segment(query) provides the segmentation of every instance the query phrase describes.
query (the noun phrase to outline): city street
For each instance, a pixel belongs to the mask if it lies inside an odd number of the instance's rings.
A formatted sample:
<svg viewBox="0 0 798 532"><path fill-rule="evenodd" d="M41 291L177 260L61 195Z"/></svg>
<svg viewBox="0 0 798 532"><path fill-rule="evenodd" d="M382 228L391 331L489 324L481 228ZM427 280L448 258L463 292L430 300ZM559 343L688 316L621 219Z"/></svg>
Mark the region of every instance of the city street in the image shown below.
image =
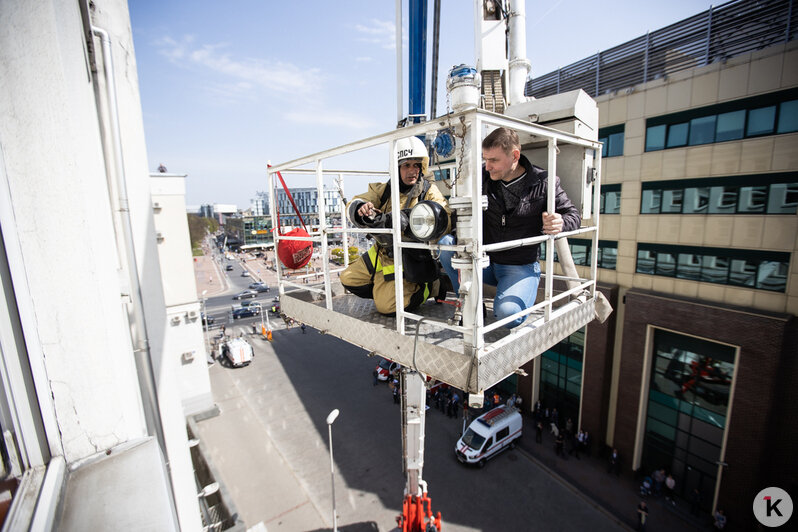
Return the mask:
<svg viewBox="0 0 798 532"><path fill-rule="evenodd" d="M263 522L268 530L311 530L332 528L332 504L327 426L325 419L333 408L341 411L332 428L335 469L335 499L341 528L359 524L369 529L390 530L395 527L404 489L399 405L395 405L386 383L373 384L372 371L379 359L367 357L365 351L309 328L305 334L297 327L275 330L273 343L249 335L256 354L252 364L244 368L230 369L217 364L210 368L214 398L222 414L197 423L198 436L248 528ZM522 450L507 451L490 461L484 469L462 466L455 458L454 447L462 428L462 419L447 418L441 411L427 410L424 475L435 512L442 512L445 530L523 530L535 527L547 530L572 530L590 527L592 531L625 530L616 521L543 470ZM229 275L232 285L227 295L209 299L209 309L232 304L229 298L241 283L239 265ZM255 318L235 321L246 324ZM271 292L261 299L271 300Z"/></svg>

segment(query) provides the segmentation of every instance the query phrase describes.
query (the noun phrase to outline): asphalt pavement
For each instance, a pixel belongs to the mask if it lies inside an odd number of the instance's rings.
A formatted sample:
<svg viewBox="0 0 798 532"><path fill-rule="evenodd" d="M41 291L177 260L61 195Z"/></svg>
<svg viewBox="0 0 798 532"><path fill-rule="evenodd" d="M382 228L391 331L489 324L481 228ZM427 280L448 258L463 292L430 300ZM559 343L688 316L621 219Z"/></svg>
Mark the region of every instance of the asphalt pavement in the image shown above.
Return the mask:
<svg viewBox="0 0 798 532"><path fill-rule="evenodd" d="M332 494L326 415L335 407L342 411L333 427L336 505L340 530L391 530L399 513L403 486L399 408L394 405L386 385L372 386L371 372L377 360L366 358L362 350L308 328L305 334L298 328L276 327L273 343L253 335L248 336L257 353L251 366L231 369L217 364L209 368L214 398L222 413L194 424L203 449L231 497L235 509L248 527L259 530L326 530L332 527ZM516 530L536 528L543 530L627 530L636 523L637 482L630 476L607 475L605 460L594 451L594 456L565 460L554 455L553 436L545 435L542 445L535 443L532 419L525 414L525 430L519 446L490 461L485 469L466 468L455 461L453 448L464 423L428 409L424 478L429 484L434 510L443 512L445 530ZM224 302L253 277L273 285L277 278L262 258L237 261L233 271L224 273L208 256L195 261L198 291ZM702 530L704 522L693 521L680 500L675 508L658 499L647 501L651 509L647 530ZM245 267L251 278L239 277Z"/></svg>

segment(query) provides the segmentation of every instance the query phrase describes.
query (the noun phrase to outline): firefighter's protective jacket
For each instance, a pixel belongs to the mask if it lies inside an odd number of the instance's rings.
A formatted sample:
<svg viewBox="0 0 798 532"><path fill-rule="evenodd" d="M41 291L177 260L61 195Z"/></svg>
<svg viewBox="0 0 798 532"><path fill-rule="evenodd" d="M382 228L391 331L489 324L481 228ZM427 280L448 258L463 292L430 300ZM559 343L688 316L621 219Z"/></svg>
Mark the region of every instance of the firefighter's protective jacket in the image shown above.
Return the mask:
<svg viewBox="0 0 798 532"><path fill-rule="evenodd" d="M395 312L395 294L393 283L395 276L392 244L390 239L380 238L373 246L345 271L341 275L341 283L353 293L361 297L374 299L378 311L387 314ZM428 250L407 250L403 251L404 287L405 308L415 308L430 296L436 295L437 268ZM383 213L393 213L393 207L390 196L389 183L371 183L365 193L354 197L347 205L347 214L352 223L361 227L368 227L355 213L362 203L370 202ZM434 183L420 179L408 192L400 194L401 210L410 209L420 201L432 201L442 205L448 217L451 212L444 197ZM450 219L446 231L450 230Z"/></svg>

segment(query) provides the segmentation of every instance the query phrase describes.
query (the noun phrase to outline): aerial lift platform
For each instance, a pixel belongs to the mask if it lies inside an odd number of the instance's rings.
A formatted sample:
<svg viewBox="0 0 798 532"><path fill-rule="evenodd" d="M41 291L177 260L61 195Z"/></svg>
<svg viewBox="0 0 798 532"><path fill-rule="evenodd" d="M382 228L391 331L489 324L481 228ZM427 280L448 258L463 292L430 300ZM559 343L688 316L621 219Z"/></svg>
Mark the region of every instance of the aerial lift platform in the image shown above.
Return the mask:
<svg viewBox="0 0 798 532"><path fill-rule="evenodd" d="M455 138L455 169L449 204L457 214L457 244L449 246L401 241L398 216L392 229L363 229L349 226L342 203L339 216L330 216L328 207L319 201L318 224L309 235L321 257L329 257L329 237L340 236L347 251L351 235L362 233L393 233L396 280L402 279L401 248L425 248L435 255L443 249L457 251L453 264L461 272L460 296L449 297L450 304L435 304L430 299L413 313L398 308L395 317L378 314L372 301L343 292L336 274L348 267L348 253L344 253L344 268L331 270L328 260L323 260L323 282L310 282L316 275L285 277L282 265L277 265L281 306L285 315L426 375L467 392L473 404L481 403L482 392L518 370L521 366L586 325L596 316L596 301L601 296L596 287L601 144L596 141L597 131L573 116L589 99L595 113L595 103L581 90L571 95L570 110L558 119L568 124L566 131L545 127L530 120L539 120L552 105L540 99L516 111L522 119L478 109L470 109L269 167L272 219L276 219L276 176L315 173L318 198L323 198L324 176L334 176L342 199L345 177L365 172L324 169L328 160L384 145L392 155L386 171L364 173L376 176L374 182L390 176L394 204L398 204L398 172L393 145L398 139L414 136L430 139L447 132ZM482 212L487 200L481 189L481 140L493 129L502 125L519 133L523 152L533 163L549 170L549 212L553 211L553 176L558 175L571 200L581 209L583 220L581 228L553 236L546 235L487 246L482 241ZM492 301L482 284L482 268L488 264L488 251L545 242L547 251L541 283L543 295L532 308L498 322L492 318ZM568 275L554 275L554 248L567 253L567 247L558 246L555 241L574 235L592 239L591 262L587 278L577 277L573 267ZM527 319L522 325L509 331L502 325L523 315ZM403 301L402 282L396 282L396 301ZM275 230L275 240L305 240L309 238L281 236ZM566 288L555 293L554 280L565 281ZM489 311L483 320L482 302ZM593 140L580 134L588 131Z"/></svg>
<svg viewBox="0 0 798 532"><path fill-rule="evenodd" d="M601 146L598 140L598 110L595 101L580 90L531 101L524 96L524 83L530 67L525 57L525 0L473 0L477 42L476 69L461 65L452 69L447 84L447 105L451 103L452 113L408 126L411 116L416 122L423 117L424 86L423 75L410 82L409 116L402 118L402 72L401 1L397 1L397 97L399 129L268 168L271 220L277 220L276 177L315 174L318 202L318 224L306 238L283 235L277 223L274 242L278 249L282 240L311 240L322 261L322 282L316 282L317 272L288 276L278 260L277 269L281 309L287 316L401 364L402 439L405 486L401 515L397 519L401 531L443 530L440 513L434 517L423 478L426 387L439 380L467 393L469 406L482 407L485 390L517 371L531 360L598 317L603 321L611 310L596 285L598 253ZM487 208L487 197L483 195L481 142L494 128L504 126L518 132L523 153L530 161L548 171L547 212L554 212L555 175L573 203L581 210L582 224L578 230L487 245L482 242L483 209ZM438 183L456 217L457 245L443 246L434 241L421 243L402 240L398 216L393 217L391 229L363 229L350 226L345 214L347 179L369 175L376 181L391 180L391 205L399 205L397 141L412 136L424 139L427 146L454 147L450 154L430 153L430 170L450 177ZM437 257L442 250L456 252L451 265L459 271L460 291L441 305L428 301L412 313L398 307L394 316L379 315L372 301L345 292L336 277L349 265L350 237L390 232L394 246L395 301L403 301L402 248L424 248ZM541 243L546 245L541 286L535 306L498 321L492 318L493 294L483 286L483 268L489 264L489 252ZM425 56L422 36L426 1L410 2L410 74L423 72ZM379 149L387 150L386 168L378 171L332 170L342 162L365 157ZM590 266L579 274L571 259L567 238L573 236L592 240ZM334 179L342 202L337 210L323 201L325 180ZM344 268L329 267L330 239L343 241ZM523 315L525 322L510 330L503 326ZM559 255L560 275L555 275L555 252ZM354 196L366 190L363 182L354 189ZM410 214L411 225L425 217Z"/></svg>

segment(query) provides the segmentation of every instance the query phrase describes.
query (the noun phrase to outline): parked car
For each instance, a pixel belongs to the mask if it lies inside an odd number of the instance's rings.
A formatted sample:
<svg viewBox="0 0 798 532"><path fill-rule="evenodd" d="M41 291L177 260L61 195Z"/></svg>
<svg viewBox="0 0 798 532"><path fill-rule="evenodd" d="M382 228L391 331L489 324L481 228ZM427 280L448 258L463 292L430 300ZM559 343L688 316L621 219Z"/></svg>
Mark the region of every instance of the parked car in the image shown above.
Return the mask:
<svg viewBox="0 0 798 532"><path fill-rule="evenodd" d="M248 317L256 316L260 314L260 307L256 306L247 306L249 307L244 307L233 310L233 319L245 318Z"/></svg>
<svg viewBox="0 0 798 532"><path fill-rule="evenodd" d="M249 290L249 289L241 292L232 297L234 298L232 299L238 299L253 298L257 297L258 293L254 290Z"/></svg>
<svg viewBox="0 0 798 532"><path fill-rule="evenodd" d="M382 358L377 365L375 369L377 373L377 379L383 381L389 380L391 374L394 370L399 368L401 366L399 364L390 360Z"/></svg>

